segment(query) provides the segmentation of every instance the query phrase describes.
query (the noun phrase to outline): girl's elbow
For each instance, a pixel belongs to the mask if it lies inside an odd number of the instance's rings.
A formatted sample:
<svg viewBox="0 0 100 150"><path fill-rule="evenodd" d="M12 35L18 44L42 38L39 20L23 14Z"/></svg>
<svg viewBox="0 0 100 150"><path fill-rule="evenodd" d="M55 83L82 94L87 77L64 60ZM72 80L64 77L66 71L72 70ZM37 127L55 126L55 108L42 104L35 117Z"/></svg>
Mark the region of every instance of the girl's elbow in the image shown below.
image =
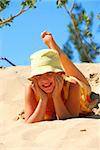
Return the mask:
<svg viewBox="0 0 100 150"><path fill-rule="evenodd" d="M74 113L73 112L72 117L79 117L79 111L78 111Z"/></svg>
<svg viewBox="0 0 100 150"><path fill-rule="evenodd" d="M25 119L25 123L29 124L34 123L40 122L44 120L40 119L35 119L27 118L29 119Z"/></svg>
<svg viewBox="0 0 100 150"><path fill-rule="evenodd" d="M32 123L28 118L25 118L25 123L27 124Z"/></svg>
<svg viewBox="0 0 100 150"><path fill-rule="evenodd" d="M79 111L73 113L69 113L71 114L67 117L70 118L74 118L79 117Z"/></svg>
<svg viewBox="0 0 100 150"><path fill-rule="evenodd" d="M30 117L32 116L27 116L29 117L25 117L25 123L30 124L30 123L34 123L34 122Z"/></svg>
<svg viewBox="0 0 100 150"><path fill-rule="evenodd" d="M31 124L36 122L38 121L34 121L32 120L29 119L25 120L26 125L27 124Z"/></svg>

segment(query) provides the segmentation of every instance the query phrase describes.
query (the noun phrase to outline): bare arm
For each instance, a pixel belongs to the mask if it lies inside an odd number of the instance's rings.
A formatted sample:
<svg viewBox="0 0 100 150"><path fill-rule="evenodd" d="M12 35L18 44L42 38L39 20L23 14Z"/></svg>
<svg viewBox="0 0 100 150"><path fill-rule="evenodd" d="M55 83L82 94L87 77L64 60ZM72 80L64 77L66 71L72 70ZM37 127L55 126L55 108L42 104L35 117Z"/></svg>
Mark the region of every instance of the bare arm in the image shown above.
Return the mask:
<svg viewBox="0 0 100 150"><path fill-rule="evenodd" d="M76 116L76 114L74 113L70 113L73 111L68 111L71 109L67 109L69 108L64 104L61 93L64 82L63 78L61 77L63 76L59 76L59 75L55 77L55 85L56 83L54 90L52 94L54 104L56 115L58 119L64 119Z"/></svg>
<svg viewBox="0 0 100 150"><path fill-rule="evenodd" d="M61 96L56 96L58 97L53 98L53 100L55 108L57 119L64 119L69 118L74 116L69 112L67 108L64 104Z"/></svg>
<svg viewBox="0 0 100 150"><path fill-rule="evenodd" d="M37 103L34 96L33 89L31 88L31 84L27 89L26 91L25 102L25 122L28 123L32 123L44 120L44 117L46 109L47 103L47 99L40 99L38 103L37 105Z"/></svg>
<svg viewBox="0 0 100 150"><path fill-rule="evenodd" d="M42 121L44 120L44 117L46 109L47 104L47 100L44 100L40 99L38 104L35 110L32 115L28 118L26 122L28 123L32 123Z"/></svg>

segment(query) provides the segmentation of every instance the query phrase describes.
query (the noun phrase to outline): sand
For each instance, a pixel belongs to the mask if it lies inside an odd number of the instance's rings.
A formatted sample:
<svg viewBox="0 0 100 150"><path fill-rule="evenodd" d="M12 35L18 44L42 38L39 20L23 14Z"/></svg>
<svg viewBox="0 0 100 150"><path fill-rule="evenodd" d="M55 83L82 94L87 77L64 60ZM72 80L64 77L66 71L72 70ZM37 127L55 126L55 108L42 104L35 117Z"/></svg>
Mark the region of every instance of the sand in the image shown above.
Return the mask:
<svg viewBox="0 0 100 150"><path fill-rule="evenodd" d="M28 76L30 72L30 67L28 66L18 66L14 67L9 67L0 69L0 150L78 150L76 149L83 150L99 150L100 146L100 119L99 115L100 111L98 109L98 112L96 116L89 117L85 118L76 118L63 120L47 121L31 124L25 124L23 119L21 119L21 118L17 120L18 115L24 108L24 103L25 87L30 83L27 79ZM76 65L83 73L86 77L90 83L93 92L100 94L100 64L91 64L84 63L80 64L76 64Z"/></svg>

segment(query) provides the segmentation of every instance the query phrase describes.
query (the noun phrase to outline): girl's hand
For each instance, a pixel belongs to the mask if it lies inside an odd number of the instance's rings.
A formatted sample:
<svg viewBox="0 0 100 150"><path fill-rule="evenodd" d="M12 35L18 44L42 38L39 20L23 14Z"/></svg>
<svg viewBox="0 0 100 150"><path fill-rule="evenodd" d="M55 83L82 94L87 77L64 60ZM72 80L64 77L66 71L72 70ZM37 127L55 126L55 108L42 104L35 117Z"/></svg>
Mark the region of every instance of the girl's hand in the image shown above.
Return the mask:
<svg viewBox="0 0 100 150"><path fill-rule="evenodd" d="M58 98L56 97L61 96L61 92L63 87L64 81L63 77L58 75L56 76L55 77L55 87L53 91L52 96L54 98Z"/></svg>
<svg viewBox="0 0 100 150"><path fill-rule="evenodd" d="M47 100L48 99L48 95L41 89L40 88L38 85L37 81L36 80L35 78L33 83L32 81L32 88L36 96L36 97L40 97L38 98L42 100Z"/></svg>
<svg viewBox="0 0 100 150"><path fill-rule="evenodd" d="M45 44L49 46L50 42L52 42L53 38L51 33L46 31L45 31L41 33L41 36Z"/></svg>

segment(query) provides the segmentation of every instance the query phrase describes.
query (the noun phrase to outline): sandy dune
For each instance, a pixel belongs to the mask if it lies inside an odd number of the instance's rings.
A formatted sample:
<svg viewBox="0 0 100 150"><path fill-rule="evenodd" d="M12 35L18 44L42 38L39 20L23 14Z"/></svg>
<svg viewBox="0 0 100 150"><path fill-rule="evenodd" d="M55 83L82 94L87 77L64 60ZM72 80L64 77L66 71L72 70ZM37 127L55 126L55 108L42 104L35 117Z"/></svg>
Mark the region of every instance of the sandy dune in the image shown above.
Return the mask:
<svg viewBox="0 0 100 150"><path fill-rule="evenodd" d="M16 120L16 118L21 111L23 110L24 106L24 102L25 86L30 82L26 80L30 72L30 67L28 66L19 66L15 67L11 67L5 68L0 69L0 150L68 150L78 150L76 149L83 150L99 150L100 146L100 119L95 119L91 117L89 118L80 118L68 119L63 121L59 120L53 121L47 121L38 123L30 124L25 124L23 120L22 119ZM78 68L82 71L89 81L94 92L100 94L100 64L88 64L84 63L82 64L76 64Z"/></svg>

